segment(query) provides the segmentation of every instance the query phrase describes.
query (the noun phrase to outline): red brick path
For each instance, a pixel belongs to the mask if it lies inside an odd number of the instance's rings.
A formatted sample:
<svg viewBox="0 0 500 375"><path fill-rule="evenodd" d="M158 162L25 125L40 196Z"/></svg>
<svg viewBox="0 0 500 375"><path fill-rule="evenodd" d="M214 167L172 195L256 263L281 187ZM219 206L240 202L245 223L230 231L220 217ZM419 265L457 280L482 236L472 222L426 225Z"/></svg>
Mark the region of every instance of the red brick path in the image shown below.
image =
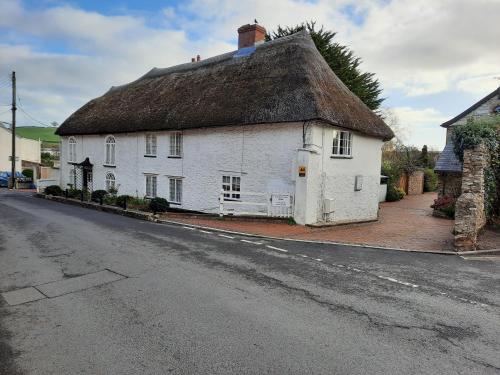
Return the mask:
<svg viewBox="0 0 500 375"><path fill-rule="evenodd" d="M422 195L408 196L398 202L387 202L380 205L379 219L377 222L317 228L281 223L255 222L244 220L228 220L213 218L195 218L170 214L165 218L186 223L206 226L215 228L275 237L348 243L418 250L452 250L453 237L452 232L454 221L433 217L430 206L436 197L436 193L426 193Z"/></svg>

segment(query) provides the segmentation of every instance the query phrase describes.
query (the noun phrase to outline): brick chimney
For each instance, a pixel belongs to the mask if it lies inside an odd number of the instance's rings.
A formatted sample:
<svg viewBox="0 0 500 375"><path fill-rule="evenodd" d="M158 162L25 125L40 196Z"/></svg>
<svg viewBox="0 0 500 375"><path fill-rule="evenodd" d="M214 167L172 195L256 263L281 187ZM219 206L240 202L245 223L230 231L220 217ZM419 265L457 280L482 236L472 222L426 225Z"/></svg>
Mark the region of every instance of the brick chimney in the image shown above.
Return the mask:
<svg viewBox="0 0 500 375"><path fill-rule="evenodd" d="M238 49L247 47L251 47L257 44L264 42L265 40L266 29L258 24L247 24L238 28Z"/></svg>

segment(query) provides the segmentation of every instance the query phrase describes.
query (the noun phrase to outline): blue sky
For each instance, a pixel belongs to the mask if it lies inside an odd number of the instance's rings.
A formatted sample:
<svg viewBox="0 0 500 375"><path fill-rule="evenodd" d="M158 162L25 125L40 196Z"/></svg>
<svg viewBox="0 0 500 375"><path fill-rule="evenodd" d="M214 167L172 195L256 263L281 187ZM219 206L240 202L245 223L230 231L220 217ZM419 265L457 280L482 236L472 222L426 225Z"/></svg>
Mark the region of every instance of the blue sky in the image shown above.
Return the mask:
<svg viewBox="0 0 500 375"><path fill-rule="evenodd" d="M308 20L315 20L326 28L337 32L337 41L348 46L363 60L362 69L374 72L382 84L385 110L389 111L398 133L405 143L420 146L426 144L439 150L444 144L444 133L439 124L459 113L499 86L500 66L499 32L491 32L500 11L500 2L496 0L357 0L273 0L238 1L234 0L142 1L107 0L76 1L42 0L1 0L0 6L0 120L9 121L10 114L5 112L9 101L8 74L15 69L18 76L18 89L22 107L32 118L19 111L19 124L36 125L40 123L61 122L87 101L102 94L111 86L132 81L153 67L165 67L185 62L197 54L207 57L236 49L237 27L256 19L270 31L280 25L293 25Z"/></svg>

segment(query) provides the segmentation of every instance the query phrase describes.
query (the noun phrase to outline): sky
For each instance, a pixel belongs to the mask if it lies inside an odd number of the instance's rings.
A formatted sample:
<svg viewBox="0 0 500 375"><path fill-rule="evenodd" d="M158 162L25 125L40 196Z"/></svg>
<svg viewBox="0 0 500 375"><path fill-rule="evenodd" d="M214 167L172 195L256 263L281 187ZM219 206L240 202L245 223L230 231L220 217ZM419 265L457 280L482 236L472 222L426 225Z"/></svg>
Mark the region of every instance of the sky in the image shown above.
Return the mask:
<svg viewBox="0 0 500 375"><path fill-rule="evenodd" d="M19 102L18 125L44 125L54 121L61 123L76 110L90 100L103 94L112 86L133 81L154 67L166 67L188 62L199 53L204 58L237 49L237 28L256 19L268 30L312 20L337 33L334 40L349 47L363 62L360 69L375 73L383 88L384 108L390 111L402 129L401 137L406 144L420 147L426 144L432 149L441 150L445 141L444 130L439 125L466 109L500 85L500 30L497 26L500 12L500 0L190 0L185 1L133 0L74 0L70 1L48 0L0 0L0 120L10 122L9 104L11 99L9 79L11 71L16 70Z"/></svg>

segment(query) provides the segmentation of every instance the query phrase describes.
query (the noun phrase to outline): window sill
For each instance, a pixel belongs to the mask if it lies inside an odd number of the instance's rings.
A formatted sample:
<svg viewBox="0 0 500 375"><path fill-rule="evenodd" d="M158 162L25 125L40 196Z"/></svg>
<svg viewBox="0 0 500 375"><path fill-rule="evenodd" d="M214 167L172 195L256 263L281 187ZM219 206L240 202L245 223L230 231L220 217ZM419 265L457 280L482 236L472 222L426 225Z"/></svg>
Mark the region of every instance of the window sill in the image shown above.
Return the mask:
<svg viewBox="0 0 500 375"><path fill-rule="evenodd" d="M104 167L112 168L116 168L116 165L107 164L103 164Z"/></svg>
<svg viewBox="0 0 500 375"><path fill-rule="evenodd" d="M180 159L183 157L181 156L170 155L166 158L176 159Z"/></svg>
<svg viewBox="0 0 500 375"><path fill-rule="evenodd" d="M72 161L68 161L67 164L71 165L75 165L79 163Z"/></svg>
<svg viewBox="0 0 500 375"><path fill-rule="evenodd" d="M335 159L353 159L353 156L349 156L337 155L331 155L330 158Z"/></svg>
<svg viewBox="0 0 500 375"><path fill-rule="evenodd" d="M180 206L183 204L179 202L174 202L170 201L169 204L171 205L175 205Z"/></svg>
<svg viewBox="0 0 500 375"><path fill-rule="evenodd" d="M151 158L155 158L158 156L154 155L144 155L144 157Z"/></svg>

